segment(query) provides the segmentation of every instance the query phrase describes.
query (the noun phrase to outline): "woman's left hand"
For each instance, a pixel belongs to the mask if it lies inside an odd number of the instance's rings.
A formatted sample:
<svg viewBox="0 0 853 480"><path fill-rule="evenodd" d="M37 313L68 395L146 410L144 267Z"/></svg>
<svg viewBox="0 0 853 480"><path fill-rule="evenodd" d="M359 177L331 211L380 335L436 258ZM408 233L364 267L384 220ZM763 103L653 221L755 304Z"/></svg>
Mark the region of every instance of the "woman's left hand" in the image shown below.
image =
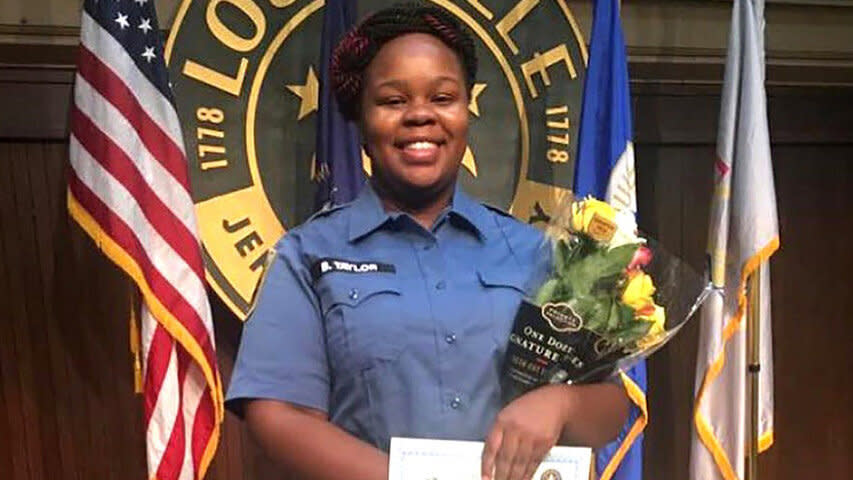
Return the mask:
<svg viewBox="0 0 853 480"><path fill-rule="evenodd" d="M516 399L500 411L492 428L486 439L482 457L481 470L483 480L527 480L532 477L542 460L559 439L567 421L571 417L572 404L571 387L560 384L539 387Z"/></svg>

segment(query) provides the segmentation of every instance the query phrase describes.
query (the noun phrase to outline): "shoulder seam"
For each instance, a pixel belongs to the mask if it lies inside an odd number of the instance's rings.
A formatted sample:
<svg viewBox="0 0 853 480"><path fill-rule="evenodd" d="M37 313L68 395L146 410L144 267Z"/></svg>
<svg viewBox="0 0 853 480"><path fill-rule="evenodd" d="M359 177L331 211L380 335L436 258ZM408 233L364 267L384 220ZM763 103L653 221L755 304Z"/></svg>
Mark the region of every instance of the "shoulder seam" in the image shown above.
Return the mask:
<svg viewBox="0 0 853 480"><path fill-rule="evenodd" d="M513 218L511 219L519 220L508 212L502 209L487 203L481 201L480 205L481 205L490 211L494 212L504 217Z"/></svg>
<svg viewBox="0 0 853 480"><path fill-rule="evenodd" d="M500 233L503 240L510 252L513 259L515 260L516 264L520 264L519 256L511 242L508 234L505 229L505 227L502 223L503 219L495 215L494 221ZM498 210L499 213L503 213L503 217L508 217L518 221L516 218L501 210ZM495 208L488 208L494 212ZM490 207L486 204L482 204L488 207Z"/></svg>
<svg viewBox="0 0 853 480"><path fill-rule="evenodd" d="M322 209L312 214L303 224L313 221L314 219L321 218L325 217L333 213L341 210L351 205L351 202L337 205L324 209Z"/></svg>

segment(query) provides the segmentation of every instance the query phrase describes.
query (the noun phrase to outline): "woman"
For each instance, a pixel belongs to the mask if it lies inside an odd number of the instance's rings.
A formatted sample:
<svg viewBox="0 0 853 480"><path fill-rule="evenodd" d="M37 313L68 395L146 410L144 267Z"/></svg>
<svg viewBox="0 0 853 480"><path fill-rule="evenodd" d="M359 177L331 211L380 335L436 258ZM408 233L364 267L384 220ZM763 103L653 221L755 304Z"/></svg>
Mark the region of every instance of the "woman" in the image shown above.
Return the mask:
<svg viewBox="0 0 853 480"><path fill-rule="evenodd" d="M528 480L546 453L556 442L600 446L616 435L627 414L627 400L620 386L611 383L585 386L553 385L539 388L502 407L498 374L514 314L523 295L542 281L548 269L550 249L539 231L470 199L457 185L457 175L467 142L469 96L476 72L473 42L448 12L432 7L409 5L382 10L370 17L341 40L333 55L331 74L341 110L359 123L374 176L354 202L319 214L281 239L251 319L246 323L228 397L228 407L246 416L250 429L268 453L299 476L314 479L338 479L343 471L349 479L386 480L388 473L387 451L391 436L402 436L486 441L481 467L485 478Z"/></svg>

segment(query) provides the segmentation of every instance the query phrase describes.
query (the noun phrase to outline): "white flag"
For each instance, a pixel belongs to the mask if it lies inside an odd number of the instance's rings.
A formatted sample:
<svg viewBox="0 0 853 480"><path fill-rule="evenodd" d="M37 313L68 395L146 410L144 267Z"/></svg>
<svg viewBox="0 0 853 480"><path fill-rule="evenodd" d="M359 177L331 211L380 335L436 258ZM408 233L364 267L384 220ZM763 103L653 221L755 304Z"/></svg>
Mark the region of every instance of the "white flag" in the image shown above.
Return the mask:
<svg viewBox="0 0 853 480"><path fill-rule="evenodd" d="M759 450L763 451L773 443L772 342L768 259L779 247L778 227L769 140L764 82L764 2L760 0L734 0L719 124L714 196L712 201L708 252L710 257L712 282L718 289L703 306L695 389L696 395L691 457L691 479L696 480L743 480L748 436L746 330L746 279L754 271L761 268L760 311L762 316L760 329Z"/></svg>

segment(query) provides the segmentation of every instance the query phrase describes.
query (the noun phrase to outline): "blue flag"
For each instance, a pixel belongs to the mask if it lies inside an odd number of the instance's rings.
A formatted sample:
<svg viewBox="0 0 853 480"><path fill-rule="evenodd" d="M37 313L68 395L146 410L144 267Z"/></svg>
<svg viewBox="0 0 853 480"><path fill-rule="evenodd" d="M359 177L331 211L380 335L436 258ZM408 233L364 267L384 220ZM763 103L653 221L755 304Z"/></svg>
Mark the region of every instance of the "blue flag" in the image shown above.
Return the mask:
<svg viewBox="0 0 853 480"><path fill-rule="evenodd" d="M630 97L625 44L620 21L618 0L596 0L590 44L590 56L586 75L579 134L579 142L573 192L579 196L591 195L603 199L620 208L626 208L636 212L636 202ZM638 480L642 478L642 432L648 420L646 401L646 364L642 362L623 374L621 379L632 403L630 417L620 432L618 438L596 453L596 470L601 480Z"/></svg>
<svg viewBox="0 0 853 480"><path fill-rule="evenodd" d="M316 203L317 208L349 202L357 195L365 179L361 162L359 132L355 123L345 120L340 112L330 84L329 65L332 50L337 41L354 23L356 16L356 0L327 0L325 5L321 43L321 70L316 153L314 168L314 178L318 184Z"/></svg>

